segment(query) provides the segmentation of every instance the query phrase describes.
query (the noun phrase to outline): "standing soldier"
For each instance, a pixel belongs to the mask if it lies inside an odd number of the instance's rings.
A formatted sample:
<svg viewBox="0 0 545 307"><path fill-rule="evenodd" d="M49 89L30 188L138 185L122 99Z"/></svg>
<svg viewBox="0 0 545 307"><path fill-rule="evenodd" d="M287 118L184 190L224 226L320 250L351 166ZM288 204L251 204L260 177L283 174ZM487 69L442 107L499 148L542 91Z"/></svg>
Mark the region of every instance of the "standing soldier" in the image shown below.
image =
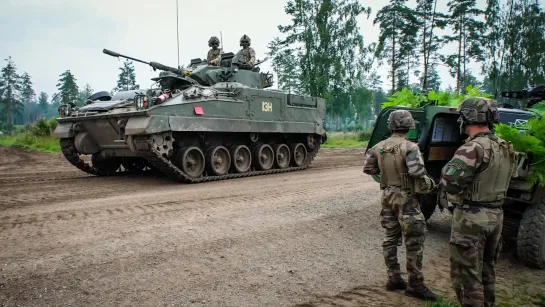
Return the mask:
<svg viewBox="0 0 545 307"><path fill-rule="evenodd" d="M451 280L459 302L463 306L495 306L495 263L501 249L500 239L502 230L503 218L502 207L510 181L515 169L514 150L511 144L498 137L491 130L493 124L498 122L499 115L493 101L487 98L475 97L465 99L460 106L460 132L469 136L469 140L457 150L452 159L443 167L440 188L444 193L441 198L446 199L449 206L454 206L450 242Z"/></svg>
<svg viewBox="0 0 545 307"><path fill-rule="evenodd" d="M218 47L220 43L219 39L215 36L213 36L209 39L208 44L211 48L208 52L207 57L207 61L209 65L217 66L218 65L221 58L221 52L222 50L218 48Z"/></svg>
<svg viewBox="0 0 545 307"><path fill-rule="evenodd" d="M246 34L241 37L240 42L240 46L244 47L237 53L237 56L241 56L243 61L244 61L243 65L241 65L241 67L248 68L252 68L255 63L256 59L254 50L250 45L251 40Z"/></svg>
<svg viewBox="0 0 545 307"><path fill-rule="evenodd" d="M405 290L406 295L413 296L425 300L436 301L436 296L425 286L422 272L423 252L423 246L425 239L425 218L420 209L416 193L426 194L432 192L435 188L435 183L427 174L418 145L408 140L407 135L408 131L416 126L410 111L402 110L396 110L391 113L388 120L388 128L392 131L392 135L387 139L380 142L366 152L363 172L370 175L380 174L380 186L383 191L382 200L381 223L386 232L386 237L382 245L388 275L387 290ZM397 256L397 246L400 241L404 234L406 249L406 264L409 277L409 282L408 286L401 276L400 267Z"/></svg>

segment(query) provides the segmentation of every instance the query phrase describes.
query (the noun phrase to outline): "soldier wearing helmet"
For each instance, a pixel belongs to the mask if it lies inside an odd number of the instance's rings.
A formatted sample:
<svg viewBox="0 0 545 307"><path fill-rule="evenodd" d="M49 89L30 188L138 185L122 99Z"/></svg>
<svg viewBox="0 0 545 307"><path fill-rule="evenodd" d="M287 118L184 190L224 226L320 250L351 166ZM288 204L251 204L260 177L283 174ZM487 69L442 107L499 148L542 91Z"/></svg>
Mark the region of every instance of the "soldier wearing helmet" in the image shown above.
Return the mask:
<svg viewBox="0 0 545 307"><path fill-rule="evenodd" d="M211 48L208 52L207 57L207 61L209 65L217 66L219 64L221 57L221 52L222 50L218 47L220 43L219 39L215 36L213 36L209 39L208 44Z"/></svg>
<svg viewBox="0 0 545 307"><path fill-rule="evenodd" d="M243 63L240 67L247 68L251 68L254 66L256 59L254 48L250 47L251 40L245 33L240 39L240 44L243 48L238 52L236 56L241 56Z"/></svg>
<svg viewBox="0 0 545 307"><path fill-rule="evenodd" d="M388 279L386 286L386 290L405 290L406 295L413 296L425 300L436 301L436 296L425 286L422 271L423 246L425 238L425 217L421 211L417 195L431 193L435 188L435 183L427 174L425 167L418 145L408 140L407 135L408 131L415 128L415 123L411 113L405 110L397 110L389 114L388 127L392 132L391 136L367 150L364 162L363 172L369 175L375 175L380 174L380 187L383 192L382 198L381 223L386 232L382 246L387 269ZM397 247L402 238L403 233L405 238L406 252L406 264L409 277L408 286L401 276L400 266L397 256Z"/></svg>
<svg viewBox="0 0 545 307"><path fill-rule="evenodd" d="M459 107L460 115L460 132L466 134L469 138L455 153L451 160L443 167L440 185L440 199L444 199L447 206L453 208L453 219L449 246L451 266L451 280L459 302L463 306L495 306L495 271L494 266L501 249L500 237L503 225L503 212L502 207L510 181L515 169L513 145L496 136L492 130L493 125L499 121L499 115L493 100L480 97L472 97L464 100Z"/></svg>

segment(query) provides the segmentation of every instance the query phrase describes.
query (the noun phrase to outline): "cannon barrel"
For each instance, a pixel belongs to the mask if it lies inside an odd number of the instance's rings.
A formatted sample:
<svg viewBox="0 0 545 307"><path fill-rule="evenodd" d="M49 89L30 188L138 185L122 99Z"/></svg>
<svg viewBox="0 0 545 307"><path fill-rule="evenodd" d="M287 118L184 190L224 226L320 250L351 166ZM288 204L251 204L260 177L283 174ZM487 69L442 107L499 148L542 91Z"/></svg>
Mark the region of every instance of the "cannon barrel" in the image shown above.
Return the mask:
<svg viewBox="0 0 545 307"><path fill-rule="evenodd" d="M150 63L148 62L142 61L142 60L131 57L124 55L118 53L107 49L103 49L103 53L104 53L108 55L115 57L121 57L129 59L146 64L150 65Z"/></svg>
<svg viewBox="0 0 545 307"><path fill-rule="evenodd" d="M103 53L115 57L122 57L149 65L155 70L156 69L167 71L180 75L183 75L183 70L161 64L156 62L148 62L121 54L118 53L107 49L103 49Z"/></svg>
<svg viewBox="0 0 545 307"><path fill-rule="evenodd" d="M180 69L179 69L161 64L156 62L150 62L149 64L152 68L171 72L175 74L182 75L185 73Z"/></svg>

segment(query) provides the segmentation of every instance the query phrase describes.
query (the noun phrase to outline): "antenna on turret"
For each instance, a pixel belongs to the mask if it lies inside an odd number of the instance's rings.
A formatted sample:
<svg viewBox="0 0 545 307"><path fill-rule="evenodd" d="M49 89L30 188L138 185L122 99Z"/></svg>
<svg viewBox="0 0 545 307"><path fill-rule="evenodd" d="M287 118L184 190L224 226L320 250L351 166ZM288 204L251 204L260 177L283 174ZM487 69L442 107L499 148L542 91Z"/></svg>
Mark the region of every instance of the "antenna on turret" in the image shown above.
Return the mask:
<svg viewBox="0 0 545 307"><path fill-rule="evenodd" d="M222 36L222 31L220 31L220 48L223 52Z"/></svg>
<svg viewBox="0 0 545 307"><path fill-rule="evenodd" d="M178 54L177 52L178 60L178 68L180 68L179 51L179 33L178 16L178 0L176 0L176 12L177 30L177 48Z"/></svg>

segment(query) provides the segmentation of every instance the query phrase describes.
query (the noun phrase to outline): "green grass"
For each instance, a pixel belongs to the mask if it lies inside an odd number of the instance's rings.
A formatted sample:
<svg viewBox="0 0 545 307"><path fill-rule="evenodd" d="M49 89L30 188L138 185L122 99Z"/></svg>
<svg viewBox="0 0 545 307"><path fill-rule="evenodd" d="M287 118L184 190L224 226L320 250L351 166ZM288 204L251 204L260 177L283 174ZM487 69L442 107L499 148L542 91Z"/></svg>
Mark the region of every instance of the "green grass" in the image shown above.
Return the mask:
<svg viewBox="0 0 545 307"><path fill-rule="evenodd" d="M455 303L448 300L440 296L437 296L437 299L438 298L436 302L426 302L425 305L427 307L458 307L460 306L457 302Z"/></svg>
<svg viewBox="0 0 545 307"><path fill-rule="evenodd" d="M324 148L356 148L363 147L367 145L367 140L361 140L366 138L361 136L361 132L332 132L327 134L327 141L321 146Z"/></svg>
<svg viewBox="0 0 545 307"><path fill-rule="evenodd" d="M26 133L16 135L12 136L0 136L0 146L8 147L13 146L21 147L27 150L30 150L42 152L60 152L60 148L59 139L51 136L37 137L32 136Z"/></svg>
<svg viewBox="0 0 545 307"><path fill-rule="evenodd" d="M498 306L530 306L545 307L545 294L543 294L543 287L536 283L528 280L521 279L513 282L510 289L497 289L496 294L497 296Z"/></svg>
<svg viewBox="0 0 545 307"><path fill-rule="evenodd" d="M0 136L0 146L6 147L10 147L11 146L15 143L16 137L14 136Z"/></svg>

